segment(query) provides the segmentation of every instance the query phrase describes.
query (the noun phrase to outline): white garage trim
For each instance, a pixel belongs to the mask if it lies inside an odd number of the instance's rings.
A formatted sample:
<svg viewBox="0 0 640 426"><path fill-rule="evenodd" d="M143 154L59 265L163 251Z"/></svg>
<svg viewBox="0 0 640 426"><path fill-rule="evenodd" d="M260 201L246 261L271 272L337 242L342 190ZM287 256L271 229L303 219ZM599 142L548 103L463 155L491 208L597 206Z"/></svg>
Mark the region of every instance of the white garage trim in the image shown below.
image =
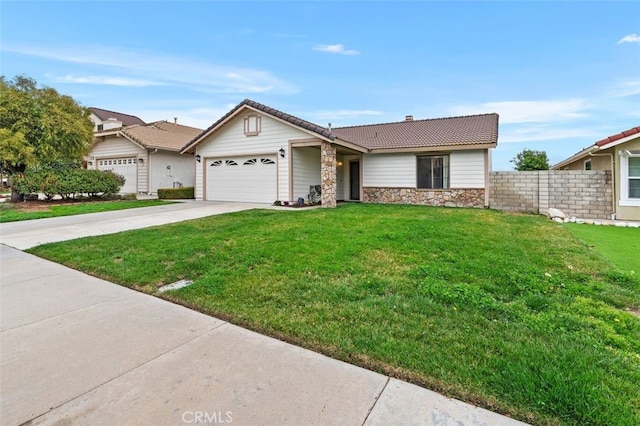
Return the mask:
<svg viewBox="0 0 640 426"><path fill-rule="evenodd" d="M225 201L271 203L277 199L278 193L278 166L277 155L273 154L249 155L217 157L208 158L204 160L205 174L205 199L212 201Z"/></svg>
<svg viewBox="0 0 640 426"><path fill-rule="evenodd" d="M120 193L137 193L138 160L136 156L128 156L126 157L122 157L100 158L96 159L97 169L100 170L110 170L125 177L125 183L120 190Z"/></svg>

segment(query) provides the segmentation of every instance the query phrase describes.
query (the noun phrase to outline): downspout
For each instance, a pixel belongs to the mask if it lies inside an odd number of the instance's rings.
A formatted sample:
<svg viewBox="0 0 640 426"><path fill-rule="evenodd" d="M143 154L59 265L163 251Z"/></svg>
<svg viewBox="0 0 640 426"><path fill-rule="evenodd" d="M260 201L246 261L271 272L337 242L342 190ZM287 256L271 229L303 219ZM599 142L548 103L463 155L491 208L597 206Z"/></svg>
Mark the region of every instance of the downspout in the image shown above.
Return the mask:
<svg viewBox="0 0 640 426"><path fill-rule="evenodd" d="M610 156L611 161L612 183L612 210L611 219L615 221L616 215L616 176L614 154L612 153L593 154L592 152L589 152L589 156L593 157L604 156Z"/></svg>
<svg viewBox="0 0 640 426"><path fill-rule="evenodd" d="M152 178L151 173L150 162L151 164L151 154L153 154L157 153L158 149L156 147L153 152L149 152L148 157L146 168L147 179L146 180L146 192L148 196L150 194L151 178Z"/></svg>

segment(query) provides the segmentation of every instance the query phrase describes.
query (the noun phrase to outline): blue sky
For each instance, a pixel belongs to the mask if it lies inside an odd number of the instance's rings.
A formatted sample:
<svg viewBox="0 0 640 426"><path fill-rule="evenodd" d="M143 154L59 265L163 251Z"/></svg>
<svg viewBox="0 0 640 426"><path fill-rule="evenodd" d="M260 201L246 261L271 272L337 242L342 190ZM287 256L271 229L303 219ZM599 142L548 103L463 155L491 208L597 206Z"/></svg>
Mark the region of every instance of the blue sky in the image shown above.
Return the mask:
<svg viewBox="0 0 640 426"><path fill-rule="evenodd" d="M305 2L125 1L1 1L0 65L3 76L27 75L78 100L82 104L136 115L146 121L178 118L180 123L204 129L246 97L321 125L343 126L398 121L411 114L417 119L495 112L500 113L500 137L493 155L493 170L512 170L510 160L524 148L547 151L552 164L609 135L640 125L640 1L449 2L317 1Z"/></svg>

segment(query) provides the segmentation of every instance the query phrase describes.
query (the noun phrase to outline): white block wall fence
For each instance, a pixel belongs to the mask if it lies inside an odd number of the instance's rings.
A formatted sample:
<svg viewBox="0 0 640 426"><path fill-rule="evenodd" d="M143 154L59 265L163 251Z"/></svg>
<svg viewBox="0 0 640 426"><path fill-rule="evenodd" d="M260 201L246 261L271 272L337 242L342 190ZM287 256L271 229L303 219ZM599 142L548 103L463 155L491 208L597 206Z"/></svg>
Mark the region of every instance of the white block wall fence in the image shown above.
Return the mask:
<svg viewBox="0 0 640 426"><path fill-rule="evenodd" d="M568 216L590 219L610 219L613 211L613 186L610 170L550 170L523 172L512 171L506 172L490 172L489 177L490 186L489 195L489 206L494 209L508 211L547 214L548 208L555 208L561 210Z"/></svg>

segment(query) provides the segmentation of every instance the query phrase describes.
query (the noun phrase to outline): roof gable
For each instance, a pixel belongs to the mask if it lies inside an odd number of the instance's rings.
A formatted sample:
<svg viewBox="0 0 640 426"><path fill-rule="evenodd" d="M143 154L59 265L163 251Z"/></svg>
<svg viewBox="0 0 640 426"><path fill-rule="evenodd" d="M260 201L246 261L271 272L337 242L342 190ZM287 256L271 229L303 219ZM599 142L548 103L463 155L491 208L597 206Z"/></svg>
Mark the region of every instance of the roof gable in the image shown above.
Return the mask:
<svg viewBox="0 0 640 426"><path fill-rule="evenodd" d="M330 130L318 125L256 102L246 98L208 128L195 137L182 148L182 152L185 152L192 148L217 130L232 118L239 114L243 109L249 109L261 112L309 132L316 134L321 137L332 141L334 137Z"/></svg>
<svg viewBox="0 0 640 426"><path fill-rule="evenodd" d="M90 111L103 121L106 121L111 118L114 118L123 123L123 126L138 125L143 125L146 123L136 116L107 110L93 107L89 107Z"/></svg>

